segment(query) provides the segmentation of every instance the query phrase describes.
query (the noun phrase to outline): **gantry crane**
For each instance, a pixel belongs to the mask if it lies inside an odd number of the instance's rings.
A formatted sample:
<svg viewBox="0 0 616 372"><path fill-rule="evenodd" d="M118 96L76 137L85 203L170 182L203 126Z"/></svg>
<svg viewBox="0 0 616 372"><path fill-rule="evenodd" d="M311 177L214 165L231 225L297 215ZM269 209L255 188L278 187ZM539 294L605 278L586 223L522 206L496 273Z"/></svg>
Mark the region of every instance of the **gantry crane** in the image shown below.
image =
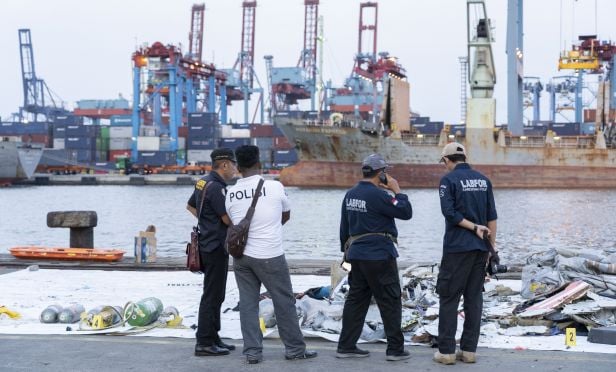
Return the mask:
<svg viewBox="0 0 616 372"><path fill-rule="evenodd" d="M610 121L610 109L616 108L616 96L615 91L616 77L613 70L616 65L616 45L611 42L598 40L596 35L587 35L585 36L579 36L579 40L577 44L572 45L571 50L562 52L559 59L559 69L574 70L577 77L575 104L575 121L581 123L583 120L583 112L585 104L583 100L584 78L584 74L601 74L597 97L597 105L596 122L598 130Z"/></svg>
<svg viewBox="0 0 616 372"><path fill-rule="evenodd" d="M227 75L226 82L226 91L227 103L229 104L233 101L243 100L244 104L244 123L254 122L256 115L256 110L260 109L261 124L264 120L263 99L263 90L254 70L255 27L257 0L244 0L242 4L242 22L241 49L235 62L232 68L221 70ZM252 93L259 93L259 98L253 119L249 119L249 104ZM253 87L256 80L258 87Z"/></svg>
<svg viewBox="0 0 616 372"><path fill-rule="evenodd" d="M406 73L395 57L391 56L386 52L377 53L378 14L378 4L374 2L365 2L360 4L358 36L358 51L355 57L352 71L343 88L334 89L328 84L327 88L330 92L326 100L327 105L331 111L347 114L352 114L355 119L367 120L375 131L379 125L381 108L382 108L385 86L390 79L402 80L406 78Z"/></svg>
<svg viewBox="0 0 616 372"><path fill-rule="evenodd" d="M24 101L19 113L19 122L31 121L35 122L39 121L39 117L45 121L53 120L56 116L65 114L69 112L63 106L61 99L54 95L43 79L36 76L33 48L30 29L18 29L20 52L20 56Z"/></svg>
<svg viewBox="0 0 616 372"><path fill-rule="evenodd" d="M298 100L311 99L311 110L315 110L315 101L317 73L317 36L319 19L318 12L319 0L304 0L304 5L305 9L304 18L303 47L296 67L273 67L273 57L269 55L265 57L268 80L268 84L270 95L270 116L274 116L277 111L289 110L290 106L298 104Z"/></svg>

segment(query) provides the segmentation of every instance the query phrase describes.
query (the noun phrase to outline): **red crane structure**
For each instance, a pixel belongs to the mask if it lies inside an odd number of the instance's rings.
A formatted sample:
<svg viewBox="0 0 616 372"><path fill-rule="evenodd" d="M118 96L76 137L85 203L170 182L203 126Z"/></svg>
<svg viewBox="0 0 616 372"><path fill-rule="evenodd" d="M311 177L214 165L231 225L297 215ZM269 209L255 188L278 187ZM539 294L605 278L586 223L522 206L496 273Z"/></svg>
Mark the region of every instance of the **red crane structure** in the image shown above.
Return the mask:
<svg viewBox="0 0 616 372"><path fill-rule="evenodd" d="M192 6L191 17L191 29L189 35L189 57L197 61L202 61L202 48L203 40L204 20L205 4L195 4Z"/></svg>
<svg viewBox="0 0 616 372"><path fill-rule="evenodd" d="M353 68L350 77L346 79L344 87L335 89L328 86L328 90L332 91L327 99L327 104L330 110L345 114L351 114L355 117L367 118L372 115L372 122L377 122L383 98L383 92L379 90L379 86L383 86L387 79L391 77L403 79L407 76L404 69L398 62L396 58L392 57L386 52L377 53L378 17L378 2L365 2L360 4L358 35L358 51L355 57Z"/></svg>

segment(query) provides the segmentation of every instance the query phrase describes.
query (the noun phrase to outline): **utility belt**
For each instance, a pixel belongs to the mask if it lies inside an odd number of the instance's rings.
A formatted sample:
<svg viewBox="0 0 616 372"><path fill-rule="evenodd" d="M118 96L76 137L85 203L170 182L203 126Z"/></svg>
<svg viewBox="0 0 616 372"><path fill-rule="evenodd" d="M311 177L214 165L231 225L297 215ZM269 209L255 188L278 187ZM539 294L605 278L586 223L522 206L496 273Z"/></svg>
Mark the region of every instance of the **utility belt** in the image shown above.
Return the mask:
<svg viewBox="0 0 616 372"><path fill-rule="evenodd" d="M359 239L360 239L367 236L382 236L387 238L391 240L394 244L398 245L397 237L389 233L365 233L363 234L356 235L354 236L350 236L345 243L344 248L345 256L352 243L353 243Z"/></svg>

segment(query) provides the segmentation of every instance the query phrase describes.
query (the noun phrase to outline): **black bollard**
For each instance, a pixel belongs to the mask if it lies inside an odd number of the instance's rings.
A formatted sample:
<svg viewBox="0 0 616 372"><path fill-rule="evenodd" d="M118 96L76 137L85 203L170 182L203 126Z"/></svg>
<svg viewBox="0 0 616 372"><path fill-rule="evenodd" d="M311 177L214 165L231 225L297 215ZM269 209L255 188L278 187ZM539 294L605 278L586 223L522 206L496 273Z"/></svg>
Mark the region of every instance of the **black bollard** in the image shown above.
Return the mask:
<svg viewBox="0 0 616 372"><path fill-rule="evenodd" d="M70 228L70 248L94 248L93 228L97 225L97 213L94 211L65 211L59 212L56 211L47 213L47 225L51 228Z"/></svg>

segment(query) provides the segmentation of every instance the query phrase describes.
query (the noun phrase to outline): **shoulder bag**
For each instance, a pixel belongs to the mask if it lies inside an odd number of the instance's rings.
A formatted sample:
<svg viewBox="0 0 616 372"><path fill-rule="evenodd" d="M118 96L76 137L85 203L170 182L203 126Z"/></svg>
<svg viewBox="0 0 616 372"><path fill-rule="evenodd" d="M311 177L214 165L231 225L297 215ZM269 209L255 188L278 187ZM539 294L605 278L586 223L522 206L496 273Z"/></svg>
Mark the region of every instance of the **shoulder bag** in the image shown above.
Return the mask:
<svg viewBox="0 0 616 372"><path fill-rule="evenodd" d="M242 258L247 241L251 220L255 211L255 207L260 195L264 180L260 179L251 204L245 217L236 225L228 226L225 245L230 255L235 258Z"/></svg>
<svg viewBox="0 0 616 372"><path fill-rule="evenodd" d="M191 234L190 240L186 247L187 261L186 267L187 265L188 270L194 273L201 273L201 264L199 248L199 236L200 232L199 227L199 220L203 206L204 201L207 188L210 182L207 182L201 194L201 200L199 208L197 211L197 225L193 227Z"/></svg>

